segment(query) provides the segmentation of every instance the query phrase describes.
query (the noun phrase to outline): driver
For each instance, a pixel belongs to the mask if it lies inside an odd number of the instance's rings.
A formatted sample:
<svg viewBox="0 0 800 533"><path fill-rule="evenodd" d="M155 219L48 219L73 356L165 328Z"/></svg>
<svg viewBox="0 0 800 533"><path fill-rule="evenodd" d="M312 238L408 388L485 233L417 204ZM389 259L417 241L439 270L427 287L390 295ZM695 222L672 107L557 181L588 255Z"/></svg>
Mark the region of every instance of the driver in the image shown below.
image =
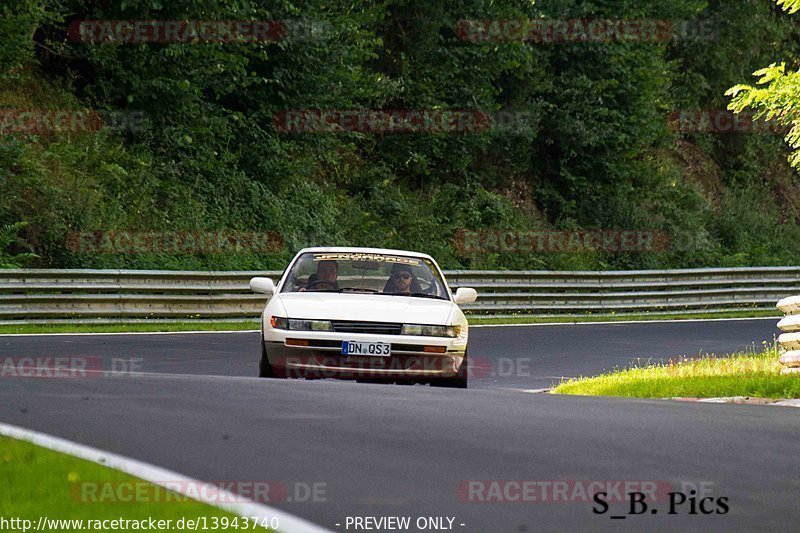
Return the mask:
<svg viewBox="0 0 800 533"><path fill-rule="evenodd" d="M316 273L311 275L308 280L305 290L326 290L333 289L338 290L339 288L337 281L338 271L338 263L334 260L323 260L318 263Z"/></svg>

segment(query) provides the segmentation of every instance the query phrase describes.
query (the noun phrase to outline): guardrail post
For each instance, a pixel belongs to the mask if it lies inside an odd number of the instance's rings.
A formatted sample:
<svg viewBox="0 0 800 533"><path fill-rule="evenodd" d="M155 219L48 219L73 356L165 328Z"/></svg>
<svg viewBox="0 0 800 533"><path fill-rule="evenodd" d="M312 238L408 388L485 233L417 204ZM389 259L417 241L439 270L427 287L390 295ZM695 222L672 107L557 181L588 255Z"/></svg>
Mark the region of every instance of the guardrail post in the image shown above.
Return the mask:
<svg viewBox="0 0 800 533"><path fill-rule="evenodd" d="M782 299L778 302L777 306L781 311L785 313L785 317L778 323L778 327L784 332L777 338L781 348L780 362L785 366L781 373L789 374L788 373L800 374L800 296L793 296Z"/></svg>

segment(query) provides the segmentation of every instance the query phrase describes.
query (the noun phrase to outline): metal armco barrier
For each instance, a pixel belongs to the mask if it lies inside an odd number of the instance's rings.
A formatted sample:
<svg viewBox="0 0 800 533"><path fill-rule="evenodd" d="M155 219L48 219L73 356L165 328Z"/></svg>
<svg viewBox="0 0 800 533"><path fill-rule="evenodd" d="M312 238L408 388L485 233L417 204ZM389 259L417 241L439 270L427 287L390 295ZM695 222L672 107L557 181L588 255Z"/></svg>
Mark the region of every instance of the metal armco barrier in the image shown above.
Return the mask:
<svg viewBox="0 0 800 533"><path fill-rule="evenodd" d="M778 323L778 327L784 332L779 336L778 340L781 351L780 361L784 366L783 373L800 373L800 296L791 296L783 299L778 302L777 306L786 316Z"/></svg>
<svg viewBox="0 0 800 533"><path fill-rule="evenodd" d="M679 314L774 309L775 301L800 292L800 267L755 267L743 268L585 272L544 271L445 271L450 287L474 287L479 293L478 301L463 308L471 316L574 316L647 313ZM279 277L279 271L246 271L210 272L113 270L0 270L0 322L108 321L152 319L253 320L259 316L266 298L249 290L249 278L256 276Z"/></svg>

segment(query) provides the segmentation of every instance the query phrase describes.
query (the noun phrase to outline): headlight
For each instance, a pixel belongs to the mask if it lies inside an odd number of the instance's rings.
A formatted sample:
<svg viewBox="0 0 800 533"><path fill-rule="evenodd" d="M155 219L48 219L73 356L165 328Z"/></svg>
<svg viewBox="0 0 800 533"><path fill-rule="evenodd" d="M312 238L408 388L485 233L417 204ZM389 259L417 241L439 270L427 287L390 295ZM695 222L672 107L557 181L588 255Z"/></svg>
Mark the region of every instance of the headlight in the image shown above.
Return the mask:
<svg viewBox="0 0 800 533"><path fill-rule="evenodd" d="M294 318L282 318L278 316L274 316L268 320L274 329L289 329L297 331L333 331L333 324L331 324L330 320L306 320Z"/></svg>
<svg viewBox="0 0 800 533"><path fill-rule="evenodd" d="M441 337L449 337L453 338L458 337L461 331L461 326L456 325L448 326L421 325L411 324L404 324L400 334L407 335Z"/></svg>
<svg viewBox="0 0 800 533"><path fill-rule="evenodd" d="M280 329L302 331L333 331L332 323L330 321L318 320L311 320L284 318L272 316L270 322L273 328Z"/></svg>
<svg viewBox="0 0 800 533"><path fill-rule="evenodd" d="M288 319L289 330L315 331L333 331L332 323L329 321L294 319Z"/></svg>

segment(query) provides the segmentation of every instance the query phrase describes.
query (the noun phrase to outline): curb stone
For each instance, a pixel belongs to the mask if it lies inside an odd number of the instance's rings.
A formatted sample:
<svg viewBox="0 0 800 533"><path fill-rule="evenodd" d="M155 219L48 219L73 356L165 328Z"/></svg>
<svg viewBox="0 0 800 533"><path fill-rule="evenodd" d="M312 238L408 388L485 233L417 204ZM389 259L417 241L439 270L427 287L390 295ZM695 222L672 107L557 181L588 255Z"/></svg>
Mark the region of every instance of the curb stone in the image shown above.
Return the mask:
<svg viewBox="0 0 800 533"><path fill-rule="evenodd" d="M705 398L691 397L679 397L665 398L671 400L705 403L745 404L756 405L774 405L781 406L800 407L800 399L773 399L753 397L737 396L732 397Z"/></svg>

